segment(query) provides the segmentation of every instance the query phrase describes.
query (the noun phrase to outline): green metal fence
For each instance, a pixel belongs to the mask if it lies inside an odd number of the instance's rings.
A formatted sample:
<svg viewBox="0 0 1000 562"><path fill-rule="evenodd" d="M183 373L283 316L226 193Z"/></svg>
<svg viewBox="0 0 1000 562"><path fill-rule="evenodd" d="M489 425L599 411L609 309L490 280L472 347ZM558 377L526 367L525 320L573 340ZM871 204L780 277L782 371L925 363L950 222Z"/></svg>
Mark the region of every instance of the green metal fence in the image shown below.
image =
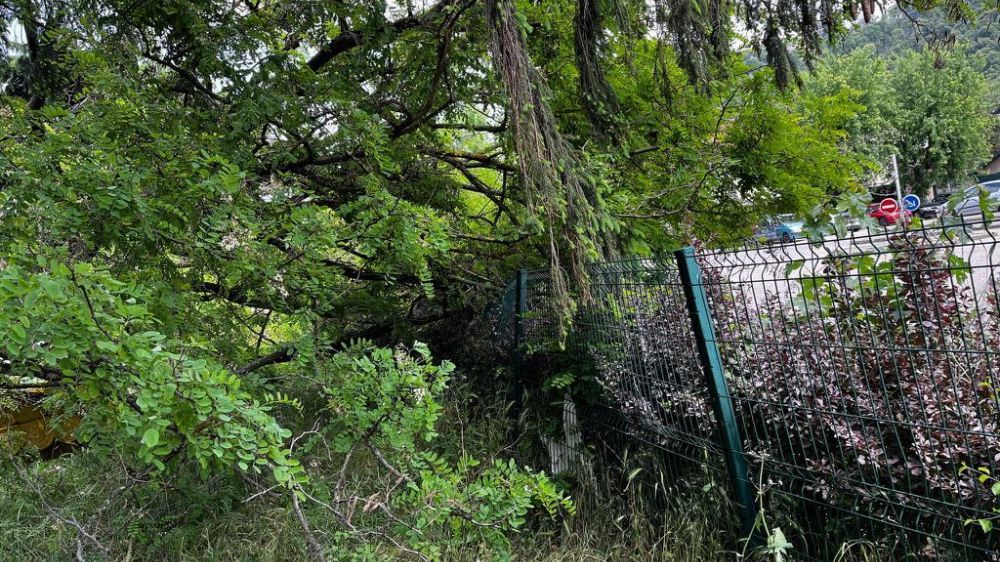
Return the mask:
<svg viewBox="0 0 1000 562"><path fill-rule="evenodd" d="M1000 294L994 274L997 238L986 224L965 224L898 232L865 233L841 238L721 251L680 250L672 258L597 264L590 269L591 290L568 338L573 359L589 358L600 393L579 397L567 392L579 421L585 450L605 445L609 435L659 451L680 469L707 465L726 471L746 536L750 536L758 509L786 520L785 529L799 553L828 559L840 544L833 537L862 539L892 558L991 559L1000 550L1000 400ZM523 272L510 300L521 305L499 325L517 359L518 393L530 398L546 387L545 342L556 339L556 311L550 310L545 272Z"/></svg>

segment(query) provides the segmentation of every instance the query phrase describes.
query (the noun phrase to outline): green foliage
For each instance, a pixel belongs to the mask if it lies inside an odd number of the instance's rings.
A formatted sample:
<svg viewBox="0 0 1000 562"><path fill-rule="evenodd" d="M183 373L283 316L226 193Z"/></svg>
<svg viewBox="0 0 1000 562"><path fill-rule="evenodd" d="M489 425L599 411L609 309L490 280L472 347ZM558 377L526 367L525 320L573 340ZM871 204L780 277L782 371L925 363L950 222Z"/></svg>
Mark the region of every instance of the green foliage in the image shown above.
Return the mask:
<svg viewBox="0 0 1000 562"><path fill-rule="evenodd" d="M213 492L210 483L267 497L268 507L323 529L322 546L369 558L417 551L444 558L463 540L503 553L508 533L527 523L531 505L548 514L572 509L546 478L481 450L476 455L436 446L444 415L439 400L453 371L429 358L451 348L442 331L462 334L515 268L547 264L560 275L565 318L574 311L573 292L585 293L584 262L621 253L653 254L694 237L720 244L741 238L760 216L803 211L853 188L857 169L843 132L860 107L845 95L783 92L775 70L746 66L743 53L729 53L731 5L706 6L714 28L690 11L663 19L675 6L622 3L616 18L605 3L442 0L424 5L373 2L252 2L166 0L150 3L27 0L0 8L0 320L0 398L7 402L21 384L45 384L44 404L62 417L81 417L76 435L89 457L117 467L167 496ZM701 44L655 40L650 32L664 25L709 39L714 48L709 66L700 65ZM759 44L762 33L799 25L783 20L745 28ZM100 526L100 540L112 540L122 525ZM432 346L396 346L426 336ZM343 350L345 341L372 340Z"/></svg>
<svg viewBox="0 0 1000 562"><path fill-rule="evenodd" d="M334 444L334 449L344 454L360 440L379 438L379 444L401 453L413 454L419 442L429 442L436 436L435 426L441 413L441 407L436 398L445 389L454 366L447 361L436 367L430 361L430 353L425 344L416 343L411 350L405 349L369 348L359 345L337 354L328 366L331 385L324 390L336 423L344 426Z"/></svg>
<svg viewBox="0 0 1000 562"><path fill-rule="evenodd" d="M384 469L406 485L391 501L392 507L412 517L412 525L402 525L395 531L406 537L413 548L433 558L439 558L448 545L438 544L440 537L435 533L433 542L427 539L428 531L440 525L455 529L464 528L461 544L473 544L481 539L494 549L505 550L508 544L503 529L515 529L523 525L529 509L539 507L553 516L565 510L572 514L573 505L543 474L522 470L512 461L497 460L483 468L478 459L462 455L454 462L427 447L437 436L437 422L443 410L440 400L454 366L447 362L433 366L427 346L417 343L410 349L400 347L394 350L357 345L338 354L330 366L331 385L324 390L338 426L343 426L331 442L331 450L346 455L362 446L370 450Z"/></svg>
<svg viewBox="0 0 1000 562"><path fill-rule="evenodd" d="M495 556L505 559L510 550L510 536L503 530L523 527L530 508L539 507L553 515L563 512L573 514L573 505L544 474L521 470L513 461L497 461L483 468L478 468L479 462L472 459L464 459L453 468L434 454L422 456L414 465L419 475L419 482L408 482L406 490L400 494L394 503L394 507L414 511L413 527L400 527L399 532L403 533L414 548L434 559L442 559L444 551L484 543ZM427 532L437 526L444 526L455 531L460 530L461 534L449 543L441 540L440 535ZM461 475L474 469L480 472L474 480L468 481Z"/></svg>
<svg viewBox="0 0 1000 562"><path fill-rule="evenodd" d="M80 440L109 448L132 443L137 459L165 470L165 461L181 454L195 461L205 471L219 466L259 472L262 466L283 470L282 484L291 484L301 472L297 462L289 459L283 442L291 435L269 413L269 406L257 402L241 388L241 380L218 364L200 357L204 352L204 344L171 340L160 331L148 308L137 302L138 291L85 262L66 266L61 260L39 257L33 262L9 262L0 275L0 322L11 328L0 336L4 356L19 359L11 364L10 377L51 379L58 372L67 388L61 392L72 392L88 415L79 431Z"/></svg>
<svg viewBox="0 0 1000 562"><path fill-rule="evenodd" d="M931 188L947 191L957 190L988 161L997 123L993 114L995 95L983 67L988 65L990 51L965 45L920 47L915 40L896 37L906 31L893 11L886 21L849 37L850 50L843 54L824 56L806 82L807 89L825 95L840 93L864 107L846 125L850 147L875 176L883 177L890 172L890 155L898 154L900 177L905 190L925 196ZM879 36L880 27L890 38Z"/></svg>
<svg viewBox="0 0 1000 562"><path fill-rule="evenodd" d="M804 214L834 195L855 189L860 166L845 145L845 127L862 106L841 93L783 92L775 86L769 68L750 68L735 56L725 60L725 78L714 79L710 93L686 84L683 70L655 42L638 40L620 47L619 56L630 63L615 67L607 74L624 114L629 116L629 126L622 129L620 149L590 159L602 182L603 201L618 219L627 254L647 254L698 238L719 245L748 237L751 226L764 217L782 213ZM573 113L577 103L573 90L556 89L553 110L563 117L562 129L587 139L593 134L590 124ZM546 44L537 45L539 57L551 58L550 84L570 87L575 74L569 62L573 54ZM599 153L596 147L588 146L587 154ZM552 22L553 33L561 30Z"/></svg>
<svg viewBox="0 0 1000 562"><path fill-rule="evenodd" d="M821 58L814 72L806 77L805 86L807 90L821 96L845 96L863 108L855 113L845 125L849 147L853 153L864 159L863 164L873 172L881 172L896 149L899 133L895 123L899 102L890 79L890 72L886 59L875 56L874 46L866 46L840 56L831 55Z"/></svg>
<svg viewBox="0 0 1000 562"><path fill-rule="evenodd" d="M687 84L681 53L634 33L638 20L592 17L580 39L602 44L574 46L576 3L503 4L524 43L508 55L520 65L510 83L488 64L490 31L479 24L482 6L447 1L410 16L350 3L296 10L272 3L234 14L221 2L173 2L137 10L72 1L44 11L33 2L0 11L4 27L21 25L28 36L44 35L45 49L3 38L8 87L0 101L0 254L8 331L0 336L12 383L44 379L73 411L83 414L80 438L131 454L142 467L194 461L204 470L268 471L293 488L305 477L288 455L289 429L274 409L288 405L309 417L308 399L282 379L343 370L347 360L329 352L354 337L412 340L420 327L476 309L515 264L546 262L584 285L583 261L620 252L652 253L693 236L722 243L743 237L749 221L774 212L801 212L852 186L853 165L842 149L842 126L856 108L839 97L802 98L775 88L770 71L746 67L735 54L718 61L726 71L708 90ZM511 97L496 88L501 82L538 92L530 104L545 121L536 155L513 135ZM601 138L581 110L581 54L586 54L606 108L596 108L616 138ZM337 422L352 428L361 403L331 385L328 397L351 415ZM399 403L399 423L433 425L434 413ZM533 201L528 168L547 178L547 196ZM386 369L385 357L373 356L357 369ZM630 31L611 38L597 27ZM386 397L397 387L390 375Z"/></svg>
<svg viewBox="0 0 1000 562"><path fill-rule="evenodd" d="M884 16L868 25L853 29L830 48L831 53L844 54L871 46L874 50L873 56L880 58L890 58L906 52L927 47L934 49L956 49L969 57L979 60L983 64L980 68L990 81L995 81L1000 75L1000 52L997 48L995 29L993 25L996 14L995 6L978 0L964 3L964 10L950 10L948 6L927 6L919 11L904 3L902 11L899 6L887 6Z"/></svg>
<svg viewBox="0 0 1000 562"><path fill-rule="evenodd" d="M326 372L318 375L332 422L303 432L291 441L311 473L308 481L298 477L303 470L297 462L274 466L272 475L248 475L244 481L231 474L202 471L197 463L177 463L172 473L145 470L138 480L102 449L92 445L85 451L59 460L54 468L39 463L25 469L16 458L0 463L0 477L10 480L6 500L27 510L49 510L41 515L72 529L71 520L86 520L93 537L83 548L119 557L124 550L182 552L208 528L246 519L257 511L271 514L267 523L286 535L297 527L281 500L290 496L269 482L290 482L315 528L324 530L326 555L336 559L375 560L398 556L445 560L463 552L477 552L487 559L510 559L512 532L526 525L534 509L553 517L574 513L576 508L561 488L544 475L487 453L485 462L465 452L466 434L441 426L442 400L452 367L449 363L433 364L426 346L418 343L411 348L384 349L363 341L335 355ZM55 554L73 546L73 535L60 535L38 539ZM171 508L166 490L201 498L179 512ZM440 430L462 440L461 453L434 444ZM268 396L268 406L287 404L296 411L307 406L281 392ZM159 447L167 436L156 431L142 434L142 450ZM273 559L294 559L293 552L271 552ZM64 469L70 473L66 483L55 475ZM85 493L66 493L75 486L86 487ZM218 542L224 544L242 537L238 534ZM262 502L240 508L249 498ZM133 499L146 508L130 508ZM0 534L16 530L0 526ZM234 542L224 549L243 548ZM0 549L0 557L15 551Z"/></svg>
<svg viewBox="0 0 1000 562"><path fill-rule="evenodd" d="M990 141L997 124L987 97L988 84L975 61L959 52L949 51L944 53L916 52L900 58L890 82L900 105L896 121L900 136L899 149L901 165L901 181L916 194L926 195L931 187L943 187L950 184L960 188L959 182L979 169L990 157Z"/></svg>
<svg viewBox="0 0 1000 562"><path fill-rule="evenodd" d="M787 540L780 528L776 527L770 532L767 538L767 543L764 552L775 562L783 562L793 549L793 544Z"/></svg>
<svg viewBox="0 0 1000 562"><path fill-rule="evenodd" d="M989 489L993 497L1000 497L1000 481L993 476L989 468L981 466L974 469L968 466L963 464L958 473L973 476L978 483ZM975 524L979 526L984 533L990 533L995 529L995 525L1000 519L1000 508L993 507L992 512L997 515L990 517L986 517L975 519L966 520L964 524L969 525Z"/></svg>

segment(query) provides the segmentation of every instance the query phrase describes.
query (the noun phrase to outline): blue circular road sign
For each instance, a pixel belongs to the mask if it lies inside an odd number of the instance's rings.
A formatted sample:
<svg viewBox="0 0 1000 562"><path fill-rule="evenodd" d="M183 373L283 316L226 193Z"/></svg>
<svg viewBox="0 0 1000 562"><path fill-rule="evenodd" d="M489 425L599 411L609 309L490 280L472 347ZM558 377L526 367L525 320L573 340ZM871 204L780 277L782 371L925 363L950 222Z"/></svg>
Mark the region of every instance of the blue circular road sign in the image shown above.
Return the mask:
<svg viewBox="0 0 1000 562"><path fill-rule="evenodd" d="M911 212L915 211L920 208L921 202L920 198L914 194L909 194L903 197L902 202L905 209Z"/></svg>

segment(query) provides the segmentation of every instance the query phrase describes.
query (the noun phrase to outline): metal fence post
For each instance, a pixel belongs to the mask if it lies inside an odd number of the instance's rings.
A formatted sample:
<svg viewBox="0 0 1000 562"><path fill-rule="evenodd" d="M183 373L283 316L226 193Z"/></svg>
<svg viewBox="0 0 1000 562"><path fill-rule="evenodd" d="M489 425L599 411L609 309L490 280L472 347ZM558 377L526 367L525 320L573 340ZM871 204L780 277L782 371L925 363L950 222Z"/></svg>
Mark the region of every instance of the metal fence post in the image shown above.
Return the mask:
<svg viewBox="0 0 1000 562"><path fill-rule="evenodd" d="M693 247L687 247L675 252L688 310L690 314L699 356L713 401L713 408L718 424L727 470L740 511L741 525L746 536L754 541L754 529L757 511L753 488L749 479L749 470L743 448L732 400L725 377L721 355L718 348L707 298L701 278L701 273Z"/></svg>
<svg viewBox="0 0 1000 562"><path fill-rule="evenodd" d="M513 429L516 433L516 425L523 409L524 375L524 355L522 349L524 341L524 324L523 317L527 310L527 281L528 273L526 269L517 270L514 286L515 291L514 296L513 334L512 367L512 373L513 379L510 390L511 414L514 424Z"/></svg>

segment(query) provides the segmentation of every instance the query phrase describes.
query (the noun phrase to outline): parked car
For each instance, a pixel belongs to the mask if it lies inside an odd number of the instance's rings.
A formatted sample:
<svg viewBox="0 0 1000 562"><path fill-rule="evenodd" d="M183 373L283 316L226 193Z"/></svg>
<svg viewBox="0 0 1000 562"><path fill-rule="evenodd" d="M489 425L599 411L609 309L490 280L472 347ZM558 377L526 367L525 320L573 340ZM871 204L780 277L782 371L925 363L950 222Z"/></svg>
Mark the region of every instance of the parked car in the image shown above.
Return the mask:
<svg viewBox="0 0 1000 562"><path fill-rule="evenodd" d="M804 225L802 221L798 221L791 215L779 215L779 216L766 219L754 229L754 235L757 240L766 243L780 242L785 243L794 241L801 237L802 230Z"/></svg>
<svg viewBox="0 0 1000 562"><path fill-rule="evenodd" d="M952 197L953 193L942 193L937 195L929 201L924 202L915 214L924 219L931 219L940 218L946 213L949 200Z"/></svg>
<svg viewBox="0 0 1000 562"><path fill-rule="evenodd" d="M843 212L839 214L831 216L831 222L838 222L843 225L846 230L850 232L854 232L859 230L863 227L861 220L856 216L848 212Z"/></svg>
<svg viewBox="0 0 1000 562"><path fill-rule="evenodd" d="M951 209L948 214L963 219L968 218L974 218L982 215L982 209L980 203L980 192L985 191L989 208L994 211L1000 210L1000 181L990 181L973 186L965 190L960 198Z"/></svg>
<svg viewBox="0 0 1000 562"><path fill-rule="evenodd" d="M882 211L880 202L878 203L873 203L869 205L867 214L876 220L880 226L885 227L896 224L902 214L903 221L908 223L912 215L911 212L900 207L894 213L886 213Z"/></svg>

